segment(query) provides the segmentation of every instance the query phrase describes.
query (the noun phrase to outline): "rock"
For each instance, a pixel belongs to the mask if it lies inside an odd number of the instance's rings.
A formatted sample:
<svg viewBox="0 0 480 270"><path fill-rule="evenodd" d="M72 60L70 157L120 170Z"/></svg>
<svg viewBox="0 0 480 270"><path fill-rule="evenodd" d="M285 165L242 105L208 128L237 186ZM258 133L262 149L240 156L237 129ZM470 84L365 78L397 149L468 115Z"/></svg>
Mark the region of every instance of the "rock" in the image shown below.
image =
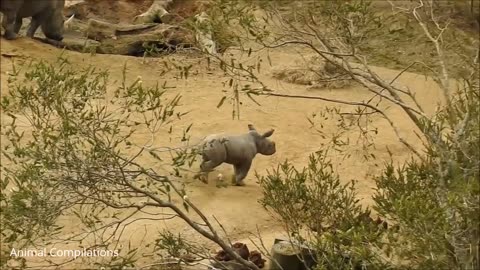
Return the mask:
<svg viewBox="0 0 480 270"><path fill-rule="evenodd" d="M404 26L399 22L395 22L391 24L389 28L389 32L392 33L403 31L404 31Z"/></svg>
<svg viewBox="0 0 480 270"><path fill-rule="evenodd" d="M261 253L255 250L255 251L250 252L249 259L249 261L253 262L254 264L260 268L263 268L265 265L266 260L262 258Z"/></svg>

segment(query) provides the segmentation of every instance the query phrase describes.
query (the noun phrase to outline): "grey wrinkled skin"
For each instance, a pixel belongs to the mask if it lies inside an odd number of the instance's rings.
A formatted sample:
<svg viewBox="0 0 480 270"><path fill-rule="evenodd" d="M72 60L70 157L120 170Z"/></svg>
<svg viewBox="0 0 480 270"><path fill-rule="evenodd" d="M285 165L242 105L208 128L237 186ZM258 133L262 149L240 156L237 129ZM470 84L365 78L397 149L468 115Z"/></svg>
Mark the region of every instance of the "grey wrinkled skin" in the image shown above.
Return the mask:
<svg viewBox="0 0 480 270"><path fill-rule="evenodd" d="M63 40L64 28L64 22L63 9L65 4L65 0L1 0L0 5L0 11L4 14L3 18L2 25L5 30L5 38L9 40L15 39L22 25L22 18L32 17L30 26L27 31L27 36L33 38L34 35L39 25L47 38L59 41Z"/></svg>
<svg viewBox="0 0 480 270"><path fill-rule="evenodd" d="M256 154L269 155L273 155L276 151L275 142L268 139L274 132L273 128L263 134L258 133L252 125L248 125L249 131L248 133L240 135L229 136L225 135L212 135L205 138L202 147L201 152L203 160L200 166L201 172L208 172L223 163L232 164L234 167L236 185L244 185L243 181L250 169L253 160Z"/></svg>

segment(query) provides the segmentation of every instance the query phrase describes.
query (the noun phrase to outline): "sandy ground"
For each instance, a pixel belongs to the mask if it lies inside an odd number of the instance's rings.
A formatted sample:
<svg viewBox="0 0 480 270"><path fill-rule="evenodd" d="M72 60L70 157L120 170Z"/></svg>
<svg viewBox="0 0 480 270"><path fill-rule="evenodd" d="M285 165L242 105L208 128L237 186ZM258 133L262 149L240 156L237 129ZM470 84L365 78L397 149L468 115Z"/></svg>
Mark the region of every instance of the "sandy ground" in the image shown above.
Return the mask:
<svg viewBox="0 0 480 270"><path fill-rule="evenodd" d="M255 179L254 170L263 175L270 169L286 159L300 167L306 164L309 154L319 149L323 143L328 143L310 125L306 117L325 108L328 104L320 101L276 98L257 98L262 106L258 106L244 98L241 110L241 120L232 120L231 106L216 107L222 95L223 83L228 79L218 70L207 70L205 65L195 66L188 80L178 80L173 73L160 77L163 66L162 61L166 59L195 63L199 59L186 55L177 55L164 58L149 59L145 62L140 58L111 55L93 55L74 52L64 52L65 56L78 67L92 64L101 69L109 69L111 81L120 81L123 65L127 62L129 81L133 81L137 76L141 76L144 84L151 85L166 80L169 85L177 85L170 90L172 95L182 94L181 110L191 112L176 123L176 136L180 136L179 130L193 123L192 134L195 139L213 133L225 132L240 133L245 132L249 123L253 123L260 131L272 128L276 130L272 138L277 142L277 153L271 157L257 156L244 187L230 186L226 188L218 188L213 184L206 185L195 181L188 187L190 199L210 217L215 216L224 226L232 240L246 240L259 228L263 235L267 246L273 244L273 238L282 236L281 225L261 207L257 200L261 198L261 190ZM378 128L379 134L375 137L376 149L372 150L378 160L365 162L359 155L354 155L349 159L341 160L339 156L332 155L338 172L344 182L354 179L358 180L358 194L365 206L371 204L371 196L374 186L373 175L379 171L375 164L380 165L388 158L386 146L392 151L395 161L400 162L406 159L409 155L408 151L401 145L386 121L378 119L372 124ZM21 38L14 41L1 40L1 73L2 93L6 92L7 73L12 70L11 62L29 58L53 60L61 51L55 48L27 38ZM186 234L190 239L205 243L208 248L212 244L191 230L181 219L160 222L142 221L133 224L127 228L124 234L124 240L130 240L133 246L143 247L149 240L154 239L157 232L164 228ZM312 95L353 100L364 100L368 98L367 91L359 87L331 90L306 90L304 86L282 83L268 76L269 70L265 67L262 77L266 84L279 92L289 94ZM427 112L432 112L440 96L434 83L419 75L406 73L398 80L416 92L418 99ZM402 111L392 106L386 112L398 126L401 134L419 147L419 143L413 131L413 126ZM295 51L286 49L271 54L274 66L289 65L295 58ZM77 225L74 219L66 217L60 221L68 230L75 231ZM378 73L387 78L392 78L399 72L382 68L374 68ZM324 132L333 132L338 128L335 121L324 120ZM158 136L155 140L155 146L171 144L166 136ZM232 175L232 167L222 165L218 170L228 176ZM137 139L139 144L150 139L138 135ZM353 144L349 150L358 150L360 146ZM144 258L145 263L152 262L153 258ZM157 164L143 164L155 168Z"/></svg>

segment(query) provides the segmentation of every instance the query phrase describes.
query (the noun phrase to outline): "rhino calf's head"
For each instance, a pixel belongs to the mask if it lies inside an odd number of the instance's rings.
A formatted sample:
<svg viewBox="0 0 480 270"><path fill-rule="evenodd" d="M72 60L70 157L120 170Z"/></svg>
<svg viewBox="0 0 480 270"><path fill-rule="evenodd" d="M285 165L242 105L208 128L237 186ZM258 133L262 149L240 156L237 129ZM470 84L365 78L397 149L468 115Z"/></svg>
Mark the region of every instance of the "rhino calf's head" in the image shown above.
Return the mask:
<svg viewBox="0 0 480 270"><path fill-rule="evenodd" d="M276 146L274 141L267 139L274 133L274 129L271 129L263 134L259 134L252 124L248 125L249 131L250 134L254 137L257 150L258 153L264 155L268 155L266 156L273 155L276 151Z"/></svg>

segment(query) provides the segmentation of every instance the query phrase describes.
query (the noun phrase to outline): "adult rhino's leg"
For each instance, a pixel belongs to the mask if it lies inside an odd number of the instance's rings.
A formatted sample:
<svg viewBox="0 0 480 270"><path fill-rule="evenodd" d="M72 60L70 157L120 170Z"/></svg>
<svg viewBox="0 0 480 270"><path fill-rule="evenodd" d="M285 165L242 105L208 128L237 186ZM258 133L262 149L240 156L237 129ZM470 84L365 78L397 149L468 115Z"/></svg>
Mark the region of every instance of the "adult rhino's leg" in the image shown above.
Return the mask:
<svg viewBox="0 0 480 270"><path fill-rule="evenodd" d="M31 22L27 31L27 36L31 38L33 38L35 34L36 31L40 25L40 20L35 15L33 18L32 16Z"/></svg>
<svg viewBox="0 0 480 270"><path fill-rule="evenodd" d="M250 162L246 162L234 165L235 179L235 184L239 186L242 186L246 184L243 181L247 175L251 166L251 162L252 164L251 160Z"/></svg>
<svg viewBox="0 0 480 270"><path fill-rule="evenodd" d="M14 27L16 19L16 12L14 11L7 11L9 12L4 12L2 21L2 25L5 30L5 38L8 40L12 40L16 38L17 36L14 30L15 30Z"/></svg>
<svg viewBox="0 0 480 270"><path fill-rule="evenodd" d="M14 27L14 31L17 35L18 34L21 28L23 21L23 20L24 19L20 18L17 17L15 21Z"/></svg>

